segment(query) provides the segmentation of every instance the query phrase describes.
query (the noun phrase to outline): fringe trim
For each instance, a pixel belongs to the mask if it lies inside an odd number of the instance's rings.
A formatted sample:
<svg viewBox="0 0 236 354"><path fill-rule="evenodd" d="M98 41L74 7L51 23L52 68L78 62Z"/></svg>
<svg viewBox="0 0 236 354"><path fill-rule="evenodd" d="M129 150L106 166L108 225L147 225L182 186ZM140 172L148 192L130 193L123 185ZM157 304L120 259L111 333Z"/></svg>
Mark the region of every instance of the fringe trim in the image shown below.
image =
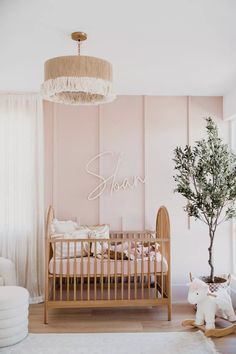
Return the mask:
<svg viewBox="0 0 236 354"><path fill-rule="evenodd" d="M112 82L105 80L97 78L87 77L58 77L58 78L45 81L41 86L41 93L44 99L55 102L69 104L99 104L113 101L116 97L113 92ZM76 93L73 97L72 93Z"/></svg>
<svg viewBox="0 0 236 354"><path fill-rule="evenodd" d="M202 332L203 331L198 330L200 331L195 332L206 341L206 345L207 344L209 349L212 350L212 353L217 354L223 354L217 350L215 344L212 340L211 338L205 336Z"/></svg>

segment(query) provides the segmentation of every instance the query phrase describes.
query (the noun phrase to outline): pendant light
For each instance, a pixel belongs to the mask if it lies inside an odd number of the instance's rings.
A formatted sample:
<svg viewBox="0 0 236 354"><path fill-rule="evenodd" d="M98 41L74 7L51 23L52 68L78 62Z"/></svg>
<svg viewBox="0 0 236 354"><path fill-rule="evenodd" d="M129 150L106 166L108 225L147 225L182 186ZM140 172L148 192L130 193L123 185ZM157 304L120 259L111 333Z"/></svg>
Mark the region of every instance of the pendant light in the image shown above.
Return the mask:
<svg viewBox="0 0 236 354"><path fill-rule="evenodd" d="M77 42L78 46L78 55L57 57L50 59L45 62L45 80L41 87L42 96L46 100L64 104L77 105L90 105L106 103L113 101L116 97L113 92L112 73L112 64L105 60L95 57L80 55L80 48L81 42L87 39L87 34L83 32L75 32L71 34L71 38Z"/></svg>

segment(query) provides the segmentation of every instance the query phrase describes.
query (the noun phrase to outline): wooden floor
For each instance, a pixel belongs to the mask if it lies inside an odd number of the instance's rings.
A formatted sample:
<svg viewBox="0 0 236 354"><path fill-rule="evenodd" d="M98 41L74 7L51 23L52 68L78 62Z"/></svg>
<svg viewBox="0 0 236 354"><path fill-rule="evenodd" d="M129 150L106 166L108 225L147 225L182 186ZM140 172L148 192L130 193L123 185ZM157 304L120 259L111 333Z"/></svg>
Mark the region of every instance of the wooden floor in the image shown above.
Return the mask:
<svg viewBox="0 0 236 354"><path fill-rule="evenodd" d="M168 323L166 308L164 307L137 309L66 309L50 310L48 326L43 324L43 305L30 305L30 310L29 333L58 333L107 332L153 332L186 331L181 325L182 320L194 318L195 313L191 305L185 304L179 304L173 305L173 320ZM214 339L218 351L223 354L236 354L236 333L227 337Z"/></svg>

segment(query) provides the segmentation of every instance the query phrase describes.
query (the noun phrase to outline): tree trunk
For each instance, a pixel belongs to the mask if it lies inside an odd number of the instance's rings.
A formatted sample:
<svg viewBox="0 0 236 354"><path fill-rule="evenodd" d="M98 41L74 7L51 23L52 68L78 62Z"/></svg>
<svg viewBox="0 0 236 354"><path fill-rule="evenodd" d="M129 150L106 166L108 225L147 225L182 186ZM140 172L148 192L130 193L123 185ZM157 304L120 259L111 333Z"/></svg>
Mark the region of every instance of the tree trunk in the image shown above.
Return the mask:
<svg viewBox="0 0 236 354"><path fill-rule="evenodd" d="M210 274L210 282L214 283L214 268L212 260L212 252L214 237L215 231L212 230L210 226L209 228L210 244L208 249L209 255L208 263L211 269Z"/></svg>

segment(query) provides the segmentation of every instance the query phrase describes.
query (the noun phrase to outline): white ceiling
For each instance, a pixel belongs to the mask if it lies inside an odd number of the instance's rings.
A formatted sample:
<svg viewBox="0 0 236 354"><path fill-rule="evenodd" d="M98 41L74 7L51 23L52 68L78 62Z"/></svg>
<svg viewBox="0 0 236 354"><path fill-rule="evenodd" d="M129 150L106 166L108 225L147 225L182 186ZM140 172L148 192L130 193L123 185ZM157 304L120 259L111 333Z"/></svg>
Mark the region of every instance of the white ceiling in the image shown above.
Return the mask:
<svg viewBox="0 0 236 354"><path fill-rule="evenodd" d="M236 0L82 0L0 0L0 91L38 91L43 78L43 64L46 59L56 56L76 54L76 45L70 38L70 33L77 30L82 30L88 33L88 41L82 46L82 54L106 58L113 63L115 87L118 94L188 95L223 95L236 85Z"/></svg>

